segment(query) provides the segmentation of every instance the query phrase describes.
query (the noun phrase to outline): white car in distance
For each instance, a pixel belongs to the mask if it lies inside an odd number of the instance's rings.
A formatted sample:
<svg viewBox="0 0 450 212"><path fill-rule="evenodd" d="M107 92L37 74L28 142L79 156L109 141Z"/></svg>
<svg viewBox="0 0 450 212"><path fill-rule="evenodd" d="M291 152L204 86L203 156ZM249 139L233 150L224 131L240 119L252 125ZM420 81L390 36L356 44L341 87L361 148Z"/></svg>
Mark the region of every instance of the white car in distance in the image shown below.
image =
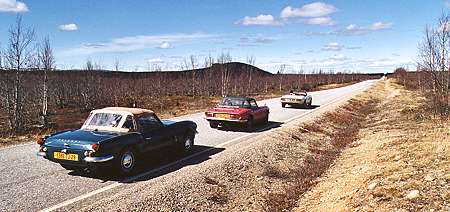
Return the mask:
<svg viewBox="0 0 450 212"><path fill-rule="evenodd" d="M289 93L281 97L281 104L283 108L287 106L285 105L288 105L292 107L300 106L303 107L310 107L312 104L312 97L309 95L304 91L292 91L292 89Z"/></svg>

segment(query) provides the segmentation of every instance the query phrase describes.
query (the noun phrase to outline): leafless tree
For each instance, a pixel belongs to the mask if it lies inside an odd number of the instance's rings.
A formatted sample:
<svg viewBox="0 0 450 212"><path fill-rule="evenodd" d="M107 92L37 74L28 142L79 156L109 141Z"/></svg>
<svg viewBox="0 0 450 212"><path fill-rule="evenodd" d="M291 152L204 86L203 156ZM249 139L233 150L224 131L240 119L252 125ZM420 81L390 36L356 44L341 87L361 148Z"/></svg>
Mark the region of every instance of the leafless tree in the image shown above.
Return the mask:
<svg viewBox="0 0 450 212"><path fill-rule="evenodd" d="M252 76L253 70L251 70L251 66L246 66L246 71L248 76L248 80L247 85L248 85L247 90L248 92L252 92L253 89L252 88L253 84L252 86ZM255 57L253 55L251 56L246 58L246 63L250 65L254 66L254 65L256 61Z"/></svg>
<svg viewBox="0 0 450 212"><path fill-rule="evenodd" d="M221 55L219 55L217 59L221 76L221 95L224 96L228 95L228 90L230 85L231 71L230 71L228 66L224 65L227 63L231 62L233 60L232 59L229 53L225 54L226 53L221 53Z"/></svg>
<svg viewBox="0 0 450 212"><path fill-rule="evenodd" d="M85 63L84 70L89 71L93 71L94 69L94 65L95 67L94 63L93 63L91 58L88 58Z"/></svg>
<svg viewBox="0 0 450 212"><path fill-rule="evenodd" d="M190 59L190 63L192 72L192 96L195 96L196 92L196 72L198 71L194 70L197 68L196 63L197 65L197 60L195 56L193 55L191 55L189 59Z"/></svg>
<svg viewBox="0 0 450 212"><path fill-rule="evenodd" d="M438 113L445 116L449 116L449 107L450 101L449 97L450 81L450 69L449 65L450 61L449 55L450 47L450 15L442 15L439 20L437 27L433 28L433 27L426 26L424 39L421 44L419 51L419 55L418 70L422 70L425 78L429 79L424 81L429 83L427 85L424 83L417 83L423 86L427 86L429 91L433 107L435 114ZM403 77L404 84L411 83L419 81L421 72L416 74L416 79L408 81L404 80L407 75L399 75L399 77Z"/></svg>
<svg viewBox="0 0 450 212"><path fill-rule="evenodd" d="M277 72L277 74L279 82L279 90L281 93L283 86L283 79L286 66L284 63L283 66L282 64Z"/></svg>
<svg viewBox="0 0 450 212"><path fill-rule="evenodd" d="M46 37L42 42L39 47L38 50L38 59L40 66L39 68L43 71L42 90L42 104L41 117L42 125L47 128L48 122L48 72L54 70L55 66L55 60L51 46L50 41L48 37Z"/></svg>
<svg viewBox="0 0 450 212"><path fill-rule="evenodd" d="M0 70L3 70L4 69L3 64L3 53L1 43L0 44Z"/></svg>
<svg viewBox="0 0 450 212"><path fill-rule="evenodd" d="M120 71L120 60L117 58L115 58L114 65L114 70L117 71L115 72Z"/></svg>
<svg viewBox="0 0 450 212"><path fill-rule="evenodd" d="M13 93L7 92L7 102L6 106L9 120L10 130L16 133L23 131L25 123L23 109L25 99L22 82L22 71L28 69L33 58L35 50L33 47L33 43L35 38L35 33L32 28L24 27L22 23L22 16L17 16L15 24L9 30L9 40L5 55L8 68L15 71L15 78L12 83L13 89Z"/></svg>

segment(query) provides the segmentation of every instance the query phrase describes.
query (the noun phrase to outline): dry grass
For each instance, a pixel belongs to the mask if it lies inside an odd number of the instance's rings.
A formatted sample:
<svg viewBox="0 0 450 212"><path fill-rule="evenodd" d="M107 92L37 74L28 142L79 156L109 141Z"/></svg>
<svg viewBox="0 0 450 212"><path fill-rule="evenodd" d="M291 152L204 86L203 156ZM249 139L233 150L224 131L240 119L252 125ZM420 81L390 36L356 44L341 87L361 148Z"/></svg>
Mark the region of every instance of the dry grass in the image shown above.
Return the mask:
<svg viewBox="0 0 450 212"><path fill-rule="evenodd" d="M347 83L337 83L322 85L316 87L312 90L323 90L332 89L336 88L343 87L353 84L357 83L355 82L351 82Z"/></svg>
<svg viewBox="0 0 450 212"><path fill-rule="evenodd" d="M358 134L359 139L341 154L333 166L313 189L302 196L298 203L297 211L415 211L419 210L432 211L450 211L450 123L434 119L425 112L425 100L422 96L407 90L391 81L383 82L383 87L378 86L380 96L384 96L384 101L378 106L379 110L366 118L368 125L364 126Z"/></svg>

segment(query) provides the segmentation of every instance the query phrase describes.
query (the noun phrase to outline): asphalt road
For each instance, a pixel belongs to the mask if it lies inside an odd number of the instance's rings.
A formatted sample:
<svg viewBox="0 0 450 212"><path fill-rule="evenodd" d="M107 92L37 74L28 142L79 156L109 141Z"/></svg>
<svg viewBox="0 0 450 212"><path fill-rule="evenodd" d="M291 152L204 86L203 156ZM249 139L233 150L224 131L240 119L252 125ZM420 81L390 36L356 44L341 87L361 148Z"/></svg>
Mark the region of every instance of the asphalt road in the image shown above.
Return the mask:
<svg viewBox="0 0 450 212"><path fill-rule="evenodd" d="M159 153L148 157L140 164L138 175L132 178L122 179L111 178L107 173L84 173L67 171L57 164L48 161L35 155L39 145L32 143L0 149L0 171L1 175L0 188L0 211L33 211L45 209L57 209L91 196L99 194L106 190L133 183L137 179L145 180L159 177L154 173L168 167L175 166L181 160L186 161L186 157L179 155L167 157L170 153ZM311 112L320 108L324 108L341 99L355 95L369 88L375 81L371 80L358 83L345 87L309 93L313 98L313 108L306 109L292 108L282 108L279 98L258 101L258 105L267 105L270 109L270 124L259 128L254 132L244 132L234 129L219 130L210 128L202 113L198 113L174 118L170 120L191 120L197 123L199 132L196 137L196 146L194 156L206 152L213 154L225 150L228 146L244 140L251 136L256 135L277 127L282 127L284 123L307 116Z"/></svg>

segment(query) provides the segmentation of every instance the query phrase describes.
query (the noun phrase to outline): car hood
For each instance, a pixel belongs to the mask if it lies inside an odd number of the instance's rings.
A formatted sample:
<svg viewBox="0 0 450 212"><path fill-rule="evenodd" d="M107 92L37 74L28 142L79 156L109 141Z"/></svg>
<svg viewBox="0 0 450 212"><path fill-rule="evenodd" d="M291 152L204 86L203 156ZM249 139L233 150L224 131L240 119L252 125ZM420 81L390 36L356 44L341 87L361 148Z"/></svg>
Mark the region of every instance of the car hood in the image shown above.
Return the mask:
<svg viewBox="0 0 450 212"><path fill-rule="evenodd" d="M86 148L90 148L92 144L119 136L124 133L113 132L99 131L94 131L78 129L79 130L68 131L52 135L45 139L45 146L60 147Z"/></svg>
<svg viewBox="0 0 450 212"><path fill-rule="evenodd" d="M222 113L226 113L239 114L244 113L250 109L246 108L232 107L220 106L216 106L218 107L211 108L206 112Z"/></svg>

